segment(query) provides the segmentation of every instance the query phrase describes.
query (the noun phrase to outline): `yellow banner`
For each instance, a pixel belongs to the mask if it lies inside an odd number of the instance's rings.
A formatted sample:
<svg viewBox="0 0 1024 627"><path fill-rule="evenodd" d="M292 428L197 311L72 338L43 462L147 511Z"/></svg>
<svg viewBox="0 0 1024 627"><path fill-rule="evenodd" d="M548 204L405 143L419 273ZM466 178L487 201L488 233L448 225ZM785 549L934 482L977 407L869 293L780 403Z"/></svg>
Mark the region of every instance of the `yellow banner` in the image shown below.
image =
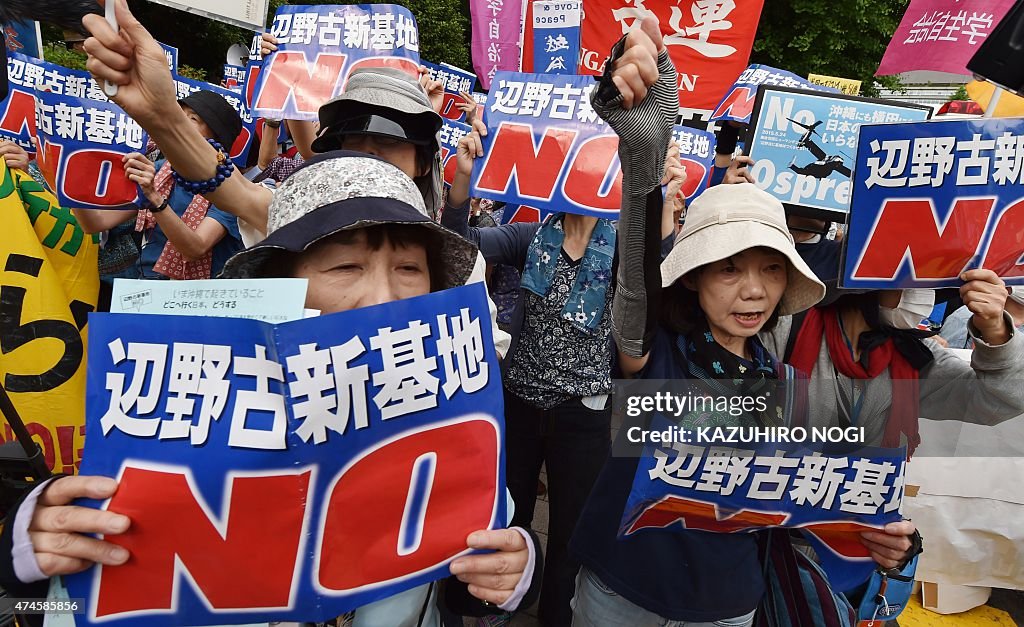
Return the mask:
<svg viewBox="0 0 1024 627"><path fill-rule="evenodd" d="M814 74L808 74L808 81L813 84L818 85L835 88L847 95L855 96L859 95L862 82L857 80Z"/></svg>
<svg viewBox="0 0 1024 627"><path fill-rule="evenodd" d="M1024 115L1024 98L1004 91L1001 95L992 117L1019 117ZM987 109L995 90L995 86L991 83L980 81L972 81L966 85L966 90L970 98L983 109Z"/></svg>
<svg viewBox="0 0 1024 627"><path fill-rule="evenodd" d="M85 234L69 209L59 207L55 197L23 171L9 169L0 157L0 222L4 229L0 241L0 380L33 437L42 447L48 466L57 472L74 473L80 462L84 436L87 315L97 307L99 284L97 265L98 238ZM5 420L1 435L4 442L13 439L12 430Z"/></svg>

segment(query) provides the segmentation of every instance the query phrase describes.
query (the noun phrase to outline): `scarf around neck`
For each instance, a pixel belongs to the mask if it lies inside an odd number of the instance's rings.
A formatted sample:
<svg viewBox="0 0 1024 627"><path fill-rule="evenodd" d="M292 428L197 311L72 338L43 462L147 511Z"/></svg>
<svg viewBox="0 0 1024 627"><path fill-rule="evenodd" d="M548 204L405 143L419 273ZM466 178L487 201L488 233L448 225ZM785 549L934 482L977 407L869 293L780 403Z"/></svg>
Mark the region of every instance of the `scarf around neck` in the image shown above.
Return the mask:
<svg viewBox="0 0 1024 627"><path fill-rule="evenodd" d="M212 250L197 260L188 260L179 252L172 242L168 239L153 268L154 272L165 275L171 279L186 280L211 278L212 268ZM196 230L207 214L211 203L201 195L195 195L181 218L190 229ZM174 189L175 184L172 175L171 164L167 160L154 177L154 185L158 193L165 198L169 198ZM138 213L135 231L146 231L157 227L155 215L148 209L141 209ZM163 211L174 211L169 207Z"/></svg>
<svg viewBox="0 0 1024 627"><path fill-rule="evenodd" d="M780 365L756 336L749 338L747 344L751 354L751 360L741 358L718 344L705 320L687 334L677 336L677 347L684 357L690 379L698 383L703 392L715 397L731 397L738 396L754 398L764 397L766 406L763 412L746 412L758 426L779 426L786 423L787 403L780 381Z"/></svg>
<svg viewBox="0 0 1024 627"><path fill-rule="evenodd" d="M836 307L810 308L806 313L800 327L790 361L793 366L811 375L818 360L823 337L826 342L829 357L838 372L852 379L871 380L889 368L891 380L903 382L892 386L892 400L884 431L882 446L893 449L901 446L901 434L908 439L908 458L920 442L918 419L920 394L919 371L934 359L931 352L916 339L897 331L873 330L861 334L857 344L862 353L861 360L855 362L839 321L839 312Z"/></svg>
<svg viewBox="0 0 1024 627"><path fill-rule="evenodd" d="M615 249L616 233L611 221L599 218L580 264L575 284L561 313L562 318L583 332L594 333L601 321L606 305L607 291L611 283L612 273L612 262ZM541 297L546 296L552 285L565 236L563 224L564 213L550 215L537 232L528 250L521 283L521 287Z"/></svg>

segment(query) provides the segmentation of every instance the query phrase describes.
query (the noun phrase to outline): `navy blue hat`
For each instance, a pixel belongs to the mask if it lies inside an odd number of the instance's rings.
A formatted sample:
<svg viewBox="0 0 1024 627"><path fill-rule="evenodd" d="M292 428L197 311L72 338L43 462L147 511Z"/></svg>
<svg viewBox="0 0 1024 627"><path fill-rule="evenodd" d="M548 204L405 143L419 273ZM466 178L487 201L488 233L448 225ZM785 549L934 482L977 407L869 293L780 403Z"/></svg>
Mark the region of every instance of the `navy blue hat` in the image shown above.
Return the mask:
<svg viewBox="0 0 1024 627"><path fill-rule="evenodd" d="M180 105L190 107L213 132L213 138L221 144L225 150L230 150L242 129L243 125L241 118L234 108L219 94L209 91L198 91L178 101Z"/></svg>

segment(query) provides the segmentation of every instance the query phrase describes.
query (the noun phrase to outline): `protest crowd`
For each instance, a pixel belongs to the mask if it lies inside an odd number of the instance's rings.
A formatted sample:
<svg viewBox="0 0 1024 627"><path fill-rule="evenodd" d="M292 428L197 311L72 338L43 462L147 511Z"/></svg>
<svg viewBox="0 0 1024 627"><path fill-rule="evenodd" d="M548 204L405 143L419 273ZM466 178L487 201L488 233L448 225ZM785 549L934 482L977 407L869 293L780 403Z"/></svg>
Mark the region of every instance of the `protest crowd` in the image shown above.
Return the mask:
<svg viewBox="0 0 1024 627"><path fill-rule="evenodd" d="M994 207L1024 184L1024 120L989 126L931 120L927 106L855 97L768 66L722 65L711 124L680 124L681 53L724 57L711 30L679 46L683 31L637 1L606 39L599 70L580 76L580 2L530 2L531 65L498 66L497 24L477 38L491 71L473 73L420 59L416 20L399 5L284 5L253 41L250 58L219 86L184 78L124 0L93 1L46 1L0 7L0 22L40 20L59 25L88 56L86 73L10 50L0 129L0 204L8 241L0 246L0 410L9 424L0 451L34 435L39 457L1 455L0 586L10 598L84 604L53 625L351 625L356 627L510 625L529 610L545 626L875 626L907 609L918 565L957 548L906 515L914 469L958 442L929 424L1018 429L1024 410L1024 292L1017 205ZM4 605L25 625L43 625L43 616ZM644 402L670 397L678 404L635 412ZM501 1L472 7L497 20ZM805 436L835 432L853 439L823 442ZM1024 538L998 528L1019 553ZM543 30L569 14L568 30ZM538 535L538 499L548 510Z"/></svg>

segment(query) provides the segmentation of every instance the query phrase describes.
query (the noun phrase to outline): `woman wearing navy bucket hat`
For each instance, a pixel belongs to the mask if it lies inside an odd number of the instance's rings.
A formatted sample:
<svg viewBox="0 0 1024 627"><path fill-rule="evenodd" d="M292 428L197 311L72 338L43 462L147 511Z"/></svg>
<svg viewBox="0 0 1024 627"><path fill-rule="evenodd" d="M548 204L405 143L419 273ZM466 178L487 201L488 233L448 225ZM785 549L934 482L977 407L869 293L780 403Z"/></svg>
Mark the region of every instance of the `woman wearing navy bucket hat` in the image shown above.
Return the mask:
<svg viewBox="0 0 1024 627"><path fill-rule="evenodd" d="M169 162L162 159L155 164L138 152L124 157L125 176L140 186L147 204L136 211L72 209L86 233L96 233L109 230L135 217L135 229L145 234L136 276L122 275L126 278L171 279L208 279L219 274L226 261L243 248L237 217L219 209L203 196L190 191L188 184L175 175ZM241 119L233 107L220 95L209 91L198 91L178 101L178 106L189 122L202 136L229 151L243 127Z"/></svg>

